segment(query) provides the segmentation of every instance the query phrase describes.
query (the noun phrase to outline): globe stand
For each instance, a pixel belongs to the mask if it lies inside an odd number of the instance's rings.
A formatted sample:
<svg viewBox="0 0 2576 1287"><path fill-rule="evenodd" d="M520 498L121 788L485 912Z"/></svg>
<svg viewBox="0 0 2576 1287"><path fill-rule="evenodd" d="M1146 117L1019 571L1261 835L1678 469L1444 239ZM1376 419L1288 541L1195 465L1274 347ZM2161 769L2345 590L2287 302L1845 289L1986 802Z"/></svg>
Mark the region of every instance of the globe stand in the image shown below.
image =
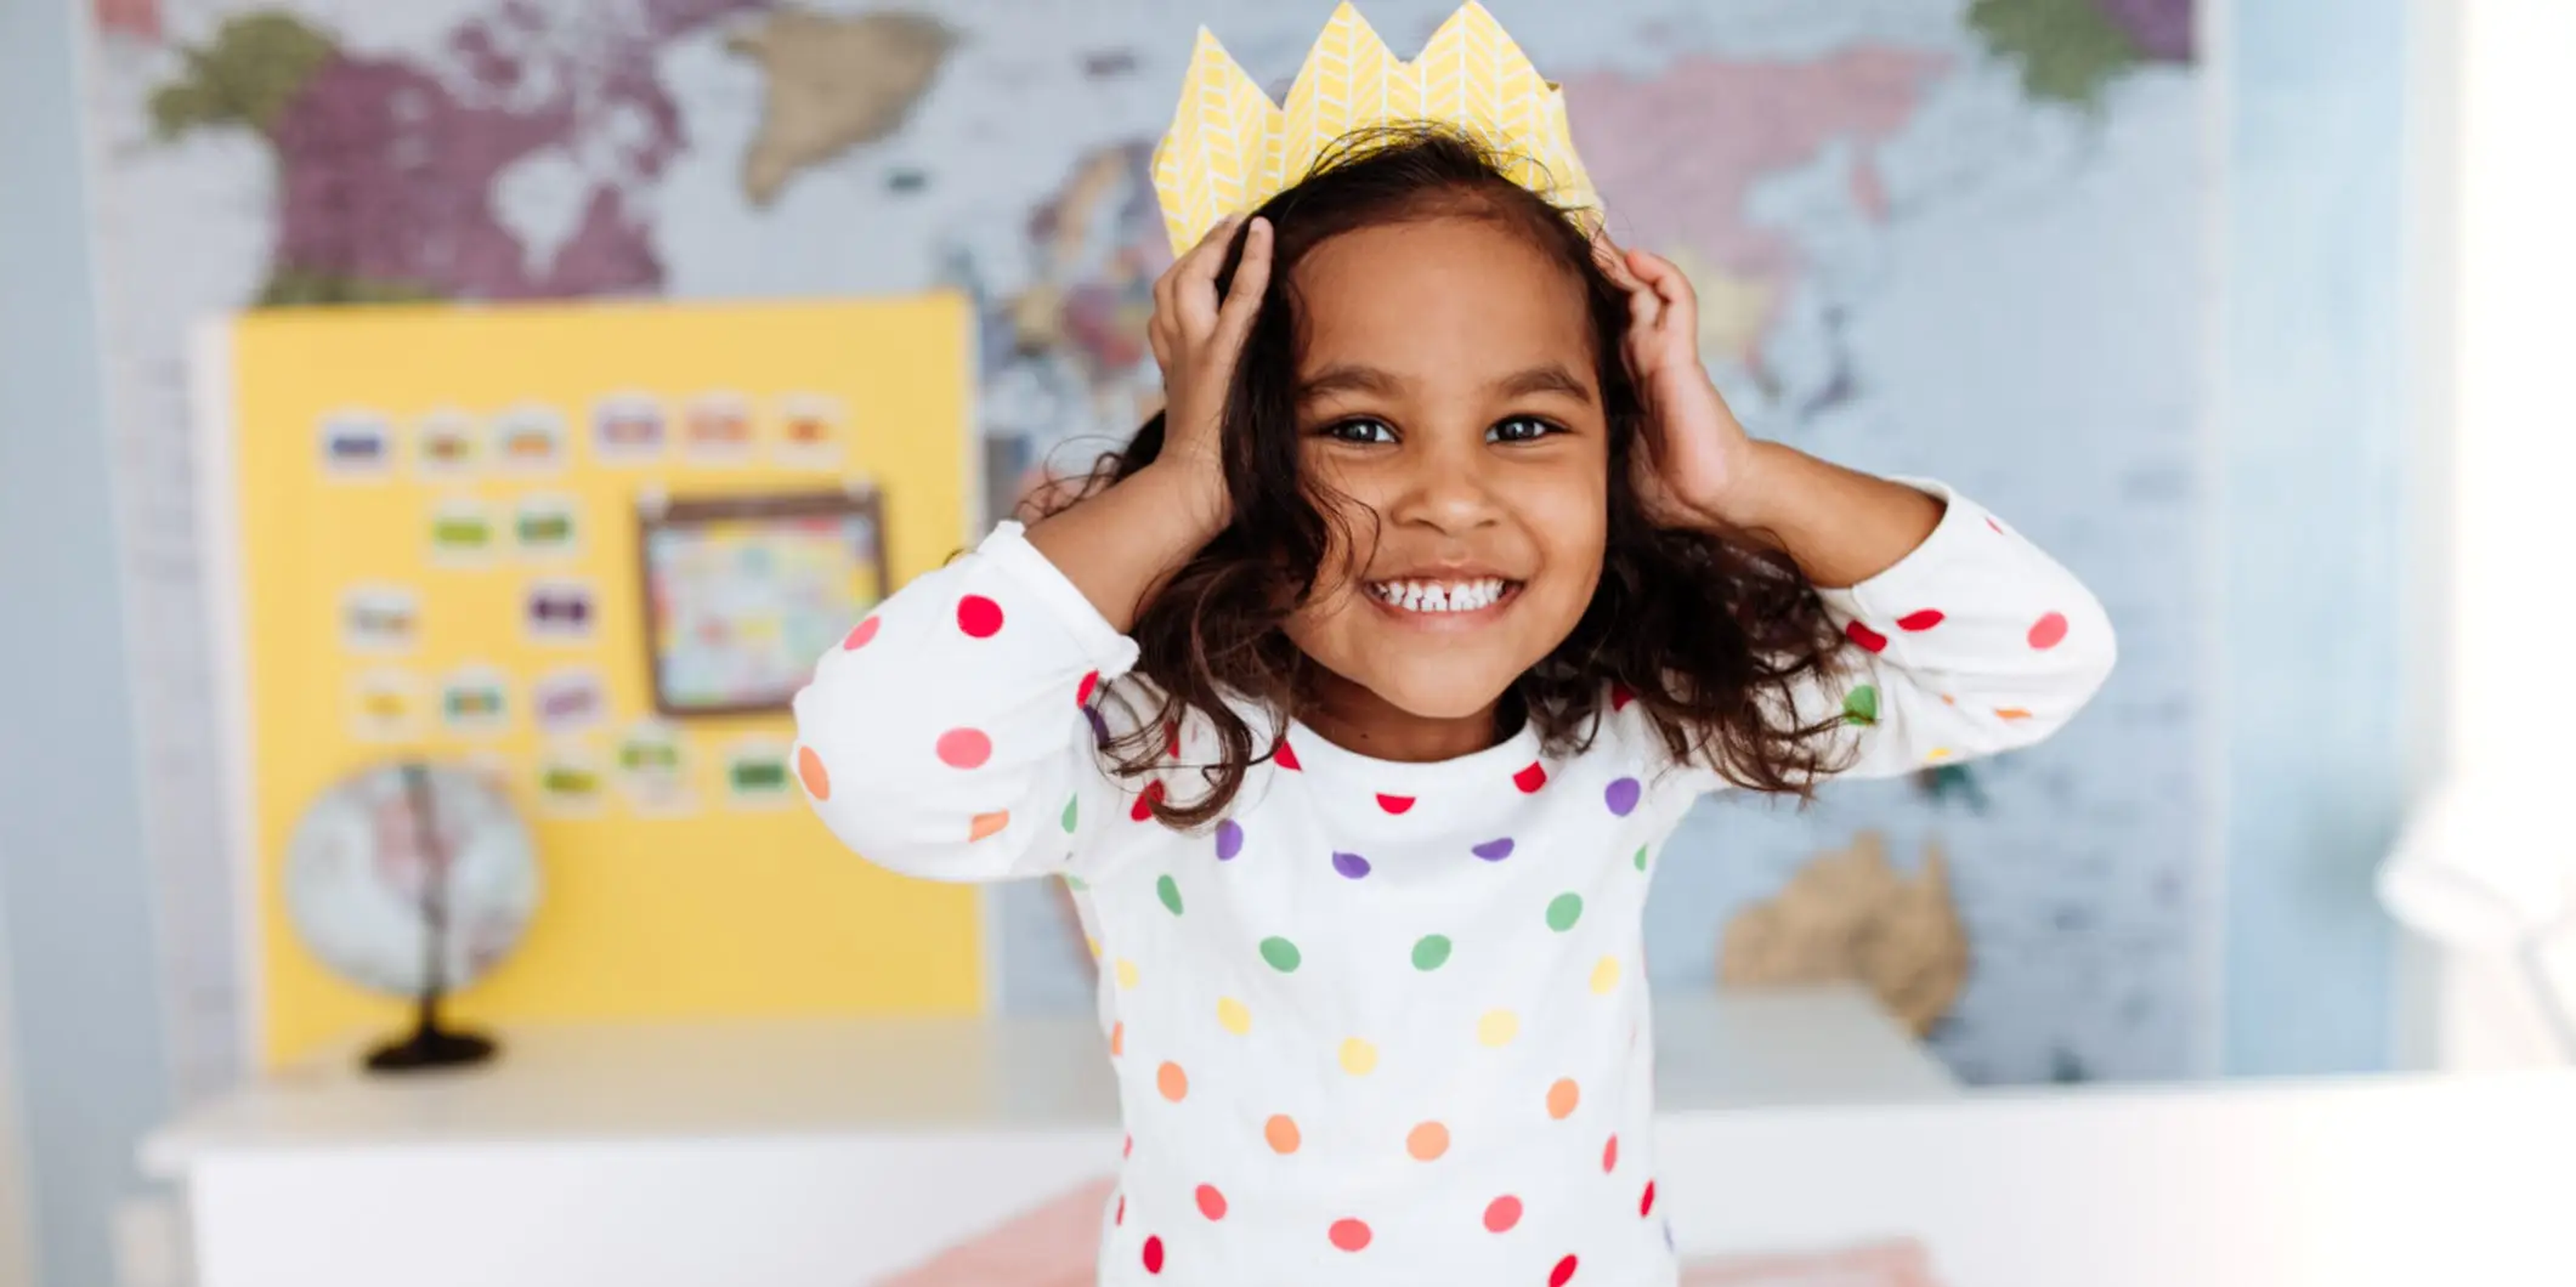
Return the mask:
<svg viewBox="0 0 2576 1287"><path fill-rule="evenodd" d="M426 765L409 762L402 767L408 801L425 870L420 907L424 929L424 987L418 999L414 1030L404 1039L371 1051L364 1064L371 1073L400 1073L466 1067L484 1063L496 1053L495 1043L485 1036L445 1028L438 1013L445 989L444 967L448 926L447 885L452 857L438 832Z"/></svg>
<svg viewBox="0 0 2576 1287"><path fill-rule="evenodd" d="M414 1030L404 1039L375 1048L366 1058L365 1065L370 1072L395 1073L459 1068L481 1064L495 1055L498 1046L490 1039L475 1033L452 1030L442 1025L438 1011L438 998L434 995L421 998Z"/></svg>

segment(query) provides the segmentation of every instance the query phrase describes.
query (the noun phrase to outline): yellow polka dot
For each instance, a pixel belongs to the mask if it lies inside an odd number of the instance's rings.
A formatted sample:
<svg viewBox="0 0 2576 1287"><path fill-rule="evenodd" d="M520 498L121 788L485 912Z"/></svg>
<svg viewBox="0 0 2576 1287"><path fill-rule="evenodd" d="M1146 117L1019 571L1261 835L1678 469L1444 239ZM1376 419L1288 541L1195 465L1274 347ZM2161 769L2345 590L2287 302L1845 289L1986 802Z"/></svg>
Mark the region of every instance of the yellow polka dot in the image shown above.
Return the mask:
<svg viewBox="0 0 2576 1287"><path fill-rule="evenodd" d="M1927 753L1926 758L1927 762L1938 762L1950 758L1953 753L1951 749L1944 747L1936 747Z"/></svg>
<svg viewBox="0 0 2576 1287"><path fill-rule="evenodd" d="M1086 934L1085 939L1089 952L1093 959L1098 960L1102 955L1102 947L1097 939Z"/></svg>
<svg viewBox="0 0 2576 1287"><path fill-rule="evenodd" d="M1477 1027L1478 1040L1484 1045L1490 1047L1501 1047L1511 1042L1518 1034L1519 1022L1515 1013L1507 1009L1498 1009L1487 1012L1480 1020Z"/></svg>
<svg viewBox="0 0 2576 1287"><path fill-rule="evenodd" d="M1251 1017L1248 1008L1237 999L1226 997L1219 1000L1217 1008L1218 1021L1225 1030L1238 1036L1247 1033L1251 1024Z"/></svg>
<svg viewBox="0 0 2576 1287"><path fill-rule="evenodd" d="M1379 1053L1372 1044L1363 1039L1355 1037L1345 1041L1340 1048L1339 1061L1342 1068L1346 1073L1356 1076L1369 1074L1376 1067Z"/></svg>
<svg viewBox="0 0 2576 1287"><path fill-rule="evenodd" d="M1614 956L1604 956L1597 964L1590 977L1590 989L1597 995L1606 995L1616 987L1621 975L1621 965Z"/></svg>
<svg viewBox="0 0 2576 1287"><path fill-rule="evenodd" d="M1138 981L1138 970L1132 960L1122 958L1115 963L1115 972L1120 988L1134 988Z"/></svg>

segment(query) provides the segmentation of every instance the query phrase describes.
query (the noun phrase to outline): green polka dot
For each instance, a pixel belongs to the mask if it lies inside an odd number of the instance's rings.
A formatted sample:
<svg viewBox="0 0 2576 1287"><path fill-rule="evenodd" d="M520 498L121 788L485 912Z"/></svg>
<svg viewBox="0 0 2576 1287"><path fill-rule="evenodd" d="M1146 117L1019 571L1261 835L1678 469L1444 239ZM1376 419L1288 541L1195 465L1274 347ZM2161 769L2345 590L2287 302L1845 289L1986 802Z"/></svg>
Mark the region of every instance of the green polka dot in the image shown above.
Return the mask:
<svg viewBox="0 0 2576 1287"><path fill-rule="evenodd" d="M1088 887L1087 882L1077 876L1067 875L1063 878L1068 888L1077 892L1086 891Z"/></svg>
<svg viewBox="0 0 2576 1287"><path fill-rule="evenodd" d="M1636 852L1633 859L1636 869L1642 872L1647 870L1649 857L1648 852L1648 847L1642 845Z"/></svg>
<svg viewBox="0 0 2576 1287"><path fill-rule="evenodd" d="M1867 726L1876 724L1879 717L1879 694L1874 685L1862 684L1853 689L1845 698L1844 709L1847 721L1855 725Z"/></svg>
<svg viewBox="0 0 2576 1287"><path fill-rule="evenodd" d="M1433 934L1421 938L1413 948L1412 961L1416 969L1427 972L1438 969L1449 959L1452 949L1452 941L1443 935Z"/></svg>
<svg viewBox="0 0 2576 1287"><path fill-rule="evenodd" d="M1063 830L1069 834L1075 832L1078 823L1079 811L1079 795L1068 797L1060 819Z"/></svg>
<svg viewBox="0 0 2576 1287"><path fill-rule="evenodd" d="M1263 940L1258 947L1263 959L1275 969L1283 973L1295 972L1303 961L1298 947L1285 938L1274 936Z"/></svg>
<svg viewBox="0 0 2576 1287"><path fill-rule="evenodd" d="M1183 913L1183 902L1175 880L1171 875L1166 874L1159 878L1156 886L1158 898L1171 913L1177 916Z"/></svg>
<svg viewBox="0 0 2576 1287"><path fill-rule="evenodd" d="M1548 905L1546 919L1551 929L1560 932L1568 931L1576 924L1582 914L1583 902L1578 894L1568 893L1559 896Z"/></svg>

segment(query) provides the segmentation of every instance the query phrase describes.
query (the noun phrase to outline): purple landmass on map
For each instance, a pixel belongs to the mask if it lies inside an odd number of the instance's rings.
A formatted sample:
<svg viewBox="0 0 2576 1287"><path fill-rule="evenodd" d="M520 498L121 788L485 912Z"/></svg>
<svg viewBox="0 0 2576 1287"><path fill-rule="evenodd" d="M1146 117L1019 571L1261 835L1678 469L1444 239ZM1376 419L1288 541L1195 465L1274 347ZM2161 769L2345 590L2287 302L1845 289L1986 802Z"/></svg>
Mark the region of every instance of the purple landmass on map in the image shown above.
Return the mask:
<svg viewBox="0 0 2576 1287"><path fill-rule="evenodd" d="M2144 56L2160 61L2189 62L2195 55L2195 0L2097 0L2107 15L2135 41Z"/></svg>
<svg viewBox="0 0 2576 1287"><path fill-rule="evenodd" d="M504 299L649 291L663 284L663 268L644 211L628 201L629 187L655 181L688 144L678 106L656 76L656 55L666 42L727 15L769 8L768 0L656 0L616 14L564 14L529 0L509 1L458 28L448 41L452 72L444 78L407 60L333 54L279 118L273 137L279 168L279 215L274 274L397 284L443 297ZM543 263L535 263L495 207L495 180L509 167L548 147L578 156L587 192L571 232Z"/></svg>

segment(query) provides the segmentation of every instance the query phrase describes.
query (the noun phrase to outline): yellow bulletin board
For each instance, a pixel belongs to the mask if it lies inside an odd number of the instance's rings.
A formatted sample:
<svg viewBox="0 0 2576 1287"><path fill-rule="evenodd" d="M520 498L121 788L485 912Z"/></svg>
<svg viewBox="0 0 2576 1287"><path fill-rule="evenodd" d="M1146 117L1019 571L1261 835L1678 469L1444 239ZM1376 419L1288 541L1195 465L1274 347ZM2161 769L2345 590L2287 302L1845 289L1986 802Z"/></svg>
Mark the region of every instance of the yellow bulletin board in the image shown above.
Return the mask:
<svg viewBox="0 0 2576 1287"><path fill-rule="evenodd" d="M218 654L234 747L232 803L248 908L245 952L256 1056L270 1066L355 1034L395 1030L407 1007L338 980L296 940L280 885L287 842L301 815L337 779L400 756L422 755L483 766L530 822L542 871L543 901L518 952L453 1003L459 1017L478 1022L975 1012L984 998L976 894L893 877L849 854L812 818L785 772L793 720L757 698L779 655L813 642L814 623L789 613L724 633L672 601L731 593L705 559L779 521L874 543L846 559L812 540L758 566L823 594L879 594L952 556L968 538L968 497L980 494L970 453L970 315L963 299L941 295L889 301L761 305L335 309L258 312L209 329L200 341L197 402L218 593ZM740 649L683 657L711 629Z"/></svg>

